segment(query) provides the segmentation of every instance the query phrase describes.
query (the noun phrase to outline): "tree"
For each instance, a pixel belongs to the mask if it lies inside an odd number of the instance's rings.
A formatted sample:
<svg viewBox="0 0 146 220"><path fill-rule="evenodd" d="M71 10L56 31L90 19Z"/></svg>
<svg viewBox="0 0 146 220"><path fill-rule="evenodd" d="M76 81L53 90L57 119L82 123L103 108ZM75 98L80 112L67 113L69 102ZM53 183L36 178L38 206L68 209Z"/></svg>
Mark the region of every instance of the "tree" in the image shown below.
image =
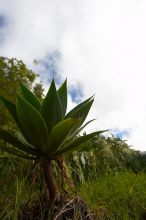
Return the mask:
<svg viewBox="0 0 146 220"><path fill-rule="evenodd" d="M5 106L11 114L13 118L17 124L20 130L20 132L11 133L4 129L0 129L0 136L3 140L7 141L8 145L6 146L0 146L1 149L10 153L16 156L30 160L33 160L41 165L43 172L44 178L48 187L50 197L50 201L54 202L57 196L58 191L55 177L53 169L52 161L55 160L59 165L60 171L63 172L64 171L63 162L62 158L64 154L68 154L74 151L81 151L89 140L94 137L104 132L105 131L99 131L83 136L79 136L80 131L88 124L93 120L88 122L84 125L82 125L86 118L94 100L93 97L91 97L78 105L66 114L67 104L67 81L65 81L57 91L54 80L52 80L50 87L47 94L42 103L38 100L36 96L25 86L21 83L21 95L17 95L16 105L9 100L3 96L0 96L0 99Z"/></svg>
<svg viewBox="0 0 146 220"><path fill-rule="evenodd" d="M31 89L34 90L35 94L41 99L43 94L43 88L41 83L34 83L36 78L37 78L38 75L33 72L32 70L28 69L24 63L20 60L18 60L15 58L11 58L11 59L3 57L0 57L0 94L3 95L8 98L13 102L15 103L17 93L18 93L20 87L19 83L23 83L26 85ZM7 112L1 103L0 104L0 126L4 126L8 128L13 128L14 124L12 119ZM33 89L33 84L34 84L34 88Z"/></svg>

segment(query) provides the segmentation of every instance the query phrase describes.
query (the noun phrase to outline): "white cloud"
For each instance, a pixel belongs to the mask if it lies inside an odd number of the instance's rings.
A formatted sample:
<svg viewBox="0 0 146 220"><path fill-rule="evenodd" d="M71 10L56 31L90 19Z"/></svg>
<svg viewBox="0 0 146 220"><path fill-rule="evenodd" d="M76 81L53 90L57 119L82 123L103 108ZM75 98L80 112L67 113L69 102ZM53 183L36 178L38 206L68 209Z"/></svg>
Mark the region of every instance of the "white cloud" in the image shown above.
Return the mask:
<svg viewBox="0 0 146 220"><path fill-rule="evenodd" d="M146 1L130 0L74 0L70 1L64 0L27 0L23 1L13 0L1 0L0 9L0 13L8 17L7 37L1 47L1 55L6 56L21 58L30 66L34 59L41 59L49 52L56 49L60 51L62 55L61 69L63 69L62 78L68 78L68 82L75 83L80 81L84 94L85 98L95 93L95 102L92 109L90 118L99 118L92 124L90 128L101 129L108 129L131 130L131 134L128 138L129 143L142 150L146 150L146 137L145 133L146 115L146 88L145 84L146 80L146 32L145 28L146 24Z"/></svg>

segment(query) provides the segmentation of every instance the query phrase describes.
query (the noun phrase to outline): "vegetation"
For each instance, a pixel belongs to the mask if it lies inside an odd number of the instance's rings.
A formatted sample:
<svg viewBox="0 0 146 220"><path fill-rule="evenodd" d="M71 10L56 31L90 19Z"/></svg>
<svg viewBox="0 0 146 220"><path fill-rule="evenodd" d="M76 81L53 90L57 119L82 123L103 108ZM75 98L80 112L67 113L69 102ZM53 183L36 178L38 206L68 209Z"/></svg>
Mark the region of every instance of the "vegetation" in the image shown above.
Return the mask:
<svg viewBox="0 0 146 220"><path fill-rule="evenodd" d="M119 138L111 137L107 137L101 136L97 139L96 137L92 139L92 146L90 147L90 151L86 152L75 153L67 157L66 159L69 166L71 175L75 181L76 182L83 183L87 181L93 180L93 179L105 174L110 173L114 173L126 171L128 170L133 172L137 174L139 172L145 172L146 170L146 154L132 149L127 145L127 143Z"/></svg>
<svg viewBox="0 0 146 220"><path fill-rule="evenodd" d="M134 220L132 219L138 220L145 219L146 215L146 194L145 190L146 186L146 176L144 173L140 173L137 175L132 172L125 171L127 172L119 172L115 174L111 173L103 176L101 176L94 180L81 185L79 188L81 194L88 204L91 209L95 211L92 212L97 214L97 219L102 220L106 219L113 220Z"/></svg>
<svg viewBox="0 0 146 220"><path fill-rule="evenodd" d="M80 133L91 121L84 123L90 109L94 100L92 97L81 103L66 114L67 104L67 80L57 90L54 80L52 82L45 98L43 94L43 88L41 83L35 83L37 75L27 68L22 61L0 57L0 146L0 186L1 190L0 201L0 219L13 220L18 219L22 220L33 219L53 220L70 219L78 220L83 219L120 220L139 220L146 219L146 195L145 191L146 185L146 154L134 150L129 147L125 141L115 137L106 137L99 135L104 131L98 131L80 136ZM46 201L50 201L49 206ZM49 191L49 198L47 192L47 191Z"/></svg>
<svg viewBox="0 0 146 220"><path fill-rule="evenodd" d="M18 84L23 83L26 85L35 92L35 93L40 99L43 95L43 87L41 83L35 83L35 81L38 75L33 72L34 71L29 70L23 62L14 58L8 59L10 58L0 57L0 95L2 95L9 99L13 102L15 102L16 98L16 96L18 93L20 85ZM0 104L0 126L2 126L8 128L13 128L16 126L10 115L5 109L2 104L1 102Z"/></svg>
<svg viewBox="0 0 146 220"><path fill-rule="evenodd" d="M64 182L63 178L66 176L65 171L63 164L63 160L62 156L66 153L74 151L80 151L84 149L84 145L93 137L97 136L105 131L100 131L96 132L83 136L78 136L80 132L85 126L91 122L91 120L82 126L83 123L88 113L93 102L93 97L90 98L81 103L73 109L66 115L67 103L67 81L65 81L57 91L54 80L53 79L47 94L42 103L36 97L27 87L22 84L20 85L21 89L21 95L17 95L16 104L15 104L1 95L0 99L12 116L20 130L21 131L14 131L11 133L4 129L0 128L0 137L8 144L3 146L1 143L0 148L4 151L16 156L22 158L35 161L35 164L38 164L42 167L44 179L45 179L49 192L50 200L52 204L57 198L57 191L58 193L57 185L53 168L52 160L57 161L62 175L62 181Z"/></svg>

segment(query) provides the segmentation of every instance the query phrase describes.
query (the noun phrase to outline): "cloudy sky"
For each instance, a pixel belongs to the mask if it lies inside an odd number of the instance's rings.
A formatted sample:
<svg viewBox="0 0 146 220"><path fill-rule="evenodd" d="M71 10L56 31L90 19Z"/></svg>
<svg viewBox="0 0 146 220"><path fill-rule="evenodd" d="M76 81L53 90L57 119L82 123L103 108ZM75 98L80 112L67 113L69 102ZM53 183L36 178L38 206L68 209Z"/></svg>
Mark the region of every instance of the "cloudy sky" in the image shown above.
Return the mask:
<svg viewBox="0 0 146 220"><path fill-rule="evenodd" d="M46 83L54 76L59 85L67 76L70 90L70 97L69 102L70 106L88 97L93 94L96 94L94 104L90 114L90 118L98 118L88 129L110 129L110 133L117 135L124 139L128 140L128 144L139 150L146 150L146 50L146 1L141 0L63 0L0 0L0 56L15 57L24 61L27 65L40 74L42 80ZM33 63L34 58L40 62L36 67Z"/></svg>

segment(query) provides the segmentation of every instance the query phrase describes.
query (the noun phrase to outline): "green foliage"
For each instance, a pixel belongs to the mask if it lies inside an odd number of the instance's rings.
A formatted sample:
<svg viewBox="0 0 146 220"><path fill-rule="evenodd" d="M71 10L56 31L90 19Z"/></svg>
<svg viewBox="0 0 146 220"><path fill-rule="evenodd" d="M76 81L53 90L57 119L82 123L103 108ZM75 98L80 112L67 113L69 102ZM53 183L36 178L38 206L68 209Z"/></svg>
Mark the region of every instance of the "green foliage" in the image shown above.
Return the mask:
<svg viewBox="0 0 146 220"><path fill-rule="evenodd" d="M106 174L102 175L95 179L91 181L91 180L77 187L78 183L77 181L75 187L76 185L79 194L85 201L92 213L97 215L95 219L104 220L121 220L125 219L130 220L140 220L144 214L146 209L146 195L145 191L146 185L146 175L141 172L137 174L131 173L133 172L121 172ZM43 179L39 167L33 168L31 163L25 160L23 163L18 159L11 158L6 155L6 158L1 158L0 163L0 173L1 177L0 184L1 189L0 202L0 215L1 219L12 219L13 216L17 216L18 212L21 211L21 207L29 201L38 200L42 194L43 185ZM33 182L34 174L37 179Z"/></svg>
<svg viewBox="0 0 146 220"><path fill-rule="evenodd" d="M42 174L41 174L39 166L36 166L34 169L32 162L27 160L23 160L23 162L21 159L12 157L10 154L4 153L2 154L0 158L0 177L1 175L0 184L1 191L0 198L0 219L17 219L17 215L22 211L22 206L28 202L30 200L36 199L40 196L42 192L43 182ZM34 180L36 180L36 182L34 185ZM38 175L35 174L37 173Z"/></svg>
<svg viewBox="0 0 146 220"><path fill-rule="evenodd" d="M47 127L44 120L39 111L30 104L32 103L26 102L28 101L20 96L18 96L17 99L16 107L18 119L20 123L22 133L28 142L37 149L39 149L42 153L47 151L48 139L48 132Z"/></svg>
<svg viewBox="0 0 146 220"><path fill-rule="evenodd" d="M107 220L105 219L114 220L136 220L145 219L144 216L146 208L146 194L145 190L146 186L146 175L143 173L135 174L131 172L119 172L113 175L113 173L101 176L96 179L92 181L87 182L83 184L78 188L81 194L85 200L89 205L93 212L97 214L97 219L102 220Z"/></svg>
<svg viewBox="0 0 146 220"><path fill-rule="evenodd" d="M33 86L33 91L34 93L41 102L43 99L44 88L43 87L41 82L39 83L35 83L34 88Z"/></svg>
<svg viewBox="0 0 146 220"><path fill-rule="evenodd" d="M47 94L42 103L36 97L25 85L21 84L21 95L17 95L17 99L16 104L12 103L4 97L0 95L0 99L5 106L7 108L18 125L20 130L19 137L17 132L10 133L5 130L1 130L0 137L9 143L11 145L5 146L0 146L1 149L24 158L33 159L41 162L54 159L59 156L65 153L69 153L75 151L81 151L88 141L95 137L104 132L105 131L99 131L83 136L78 136L81 129L81 125L86 118L93 102L93 96L80 104L72 110L66 115L62 115L66 112L67 102L67 86L65 81L57 91L54 80L52 80L50 87Z"/></svg>
<svg viewBox="0 0 146 220"><path fill-rule="evenodd" d="M81 136L79 134L92 120L84 123L90 109L94 100L92 97L82 102L66 114L67 104L67 81L66 79L57 91L54 81L51 84L46 97L43 97L43 90L41 84L35 84L32 89L32 85L37 75L27 69L23 62L15 59L9 59L0 57L0 99L1 103L0 108L0 147L2 151L0 155L0 174L1 178L0 185L1 189L0 204L0 219L15 219L22 205L30 199L30 194L32 199L37 198L44 192L44 180L41 168L34 163L34 167L32 161L40 162L44 162L48 160L57 160L59 156L66 155L66 162L65 166L69 175L73 180L75 186L80 184L79 188L80 193L87 202L92 210L97 213L98 219L113 219L117 220L128 219L142 219L142 214L146 208L146 193L145 195L146 179L145 174L139 172L146 171L146 154L131 149L126 142L114 137L106 138L99 135L105 131L99 131L89 134ZM54 163L57 180L61 188L60 177L58 174L59 167ZM8 110L17 125L16 127L5 109ZM33 186L34 176L37 180ZM19 158L27 159L20 162Z"/></svg>
<svg viewBox="0 0 146 220"><path fill-rule="evenodd" d="M66 81L61 85L63 86L60 86L59 90L58 88L58 95L61 103L63 116L64 117L66 113L67 107L67 80L64 80Z"/></svg>
<svg viewBox="0 0 146 220"><path fill-rule="evenodd" d="M54 127L51 132L50 136L49 145L51 146L50 149L49 153L53 153L53 151L58 150L56 149L61 148L61 145L65 142L65 138L66 139L73 128L78 122L79 120L75 118L70 118L66 119L62 121L55 126Z"/></svg>
<svg viewBox="0 0 146 220"><path fill-rule="evenodd" d="M14 102L15 104L16 96L20 88L20 83L27 85L30 89L34 90L34 92L41 101L43 94L43 88L41 83L34 83L37 76L36 74L26 67L26 65L20 60L18 60L14 58L8 59L10 58L0 57L0 95L5 97L11 101L11 106ZM0 126L2 126L8 128L16 128L16 126L8 113L1 103L0 104Z"/></svg>
<svg viewBox="0 0 146 220"><path fill-rule="evenodd" d="M90 151L86 152L74 153L67 157L66 159L69 166L70 167L72 176L75 182L84 182L90 180L92 180L97 177L106 173L111 173L109 172L115 173L119 171L123 171L130 170L136 173L146 170L146 160L144 160L145 156L145 154L143 154L138 151L131 149L126 142L118 138L110 137L106 138L106 137L101 136L98 138L93 138L88 145L90 145Z"/></svg>
<svg viewBox="0 0 146 220"><path fill-rule="evenodd" d="M88 99L84 101L77 106L72 109L65 117L66 118L71 118L69 117L76 118L80 118L81 120L80 126L81 125L82 125L85 120L92 105L93 101L94 101L93 96Z"/></svg>
<svg viewBox="0 0 146 220"><path fill-rule="evenodd" d="M42 104L41 111L41 113L43 117L44 118L48 129L48 131L49 135L51 131L54 126L61 121L63 116L62 111L62 107L61 102L59 98L58 93L57 94L55 83L53 79L47 94Z"/></svg>
<svg viewBox="0 0 146 220"><path fill-rule="evenodd" d="M18 91L18 83L20 82L24 83L29 86L31 86L31 83L34 82L35 78L36 78L36 74L34 73L26 67L26 65L20 60L14 59L16 58L9 59L4 57L0 57L0 80L0 88L4 95L5 91L7 96L11 98L15 97L15 96ZM6 92L6 87L9 90Z"/></svg>
<svg viewBox="0 0 146 220"><path fill-rule="evenodd" d="M21 150L28 153L28 154L32 154L31 153L35 155L36 154L37 156L39 152L38 152L30 145L26 142L22 140L23 141L19 141L21 140L18 135L18 132L16 137L16 135L13 135L5 130L0 128L0 135L3 139L3 140L8 142L8 143L12 144L20 150ZM14 151L14 152L16 152L16 148L15 150L14 149L9 147L9 148L6 149L13 149ZM18 152L20 153L19 150Z"/></svg>
<svg viewBox="0 0 146 220"><path fill-rule="evenodd" d="M0 99L5 107L6 107L9 112L12 116L15 122L19 125L19 123L16 112L16 105L12 102L4 97L0 95Z"/></svg>
<svg viewBox="0 0 146 220"><path fill-rule="evenodd" d="M40 110L41 106L40 102L39 101L35 95L28 89L27 90L27 86L26 88L22 83L21 86L21 92L23 97L32 105L37 109Z"/></svg>

